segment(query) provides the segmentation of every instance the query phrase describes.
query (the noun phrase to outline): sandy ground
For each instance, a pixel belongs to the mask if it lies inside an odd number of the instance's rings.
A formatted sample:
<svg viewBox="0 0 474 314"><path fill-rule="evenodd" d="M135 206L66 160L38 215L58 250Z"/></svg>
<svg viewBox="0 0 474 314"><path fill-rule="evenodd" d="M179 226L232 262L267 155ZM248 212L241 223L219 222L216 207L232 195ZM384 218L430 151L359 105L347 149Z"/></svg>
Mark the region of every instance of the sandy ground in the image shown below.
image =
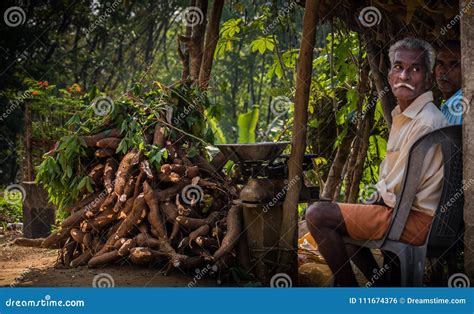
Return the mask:
<svg viewBox="0 0 474 314"><path fill-rule="evenodd" d="M58 254L57 250L52 250L15 246L11 245L11 241L14 235L8 235L0 240L0 286L35 287L92 287L95 275L106 274L112 276L115 287L186 287L194 278L190 275L185 275L176 270L166 277L161 273L159 268L155 268L139 267L132 265L111 266L97 269L90 269L86 267L80 267L72 269L59 266L55 266ZM205 278L197 280L195 286L216 286L216 281L209 278Z"/></svg>

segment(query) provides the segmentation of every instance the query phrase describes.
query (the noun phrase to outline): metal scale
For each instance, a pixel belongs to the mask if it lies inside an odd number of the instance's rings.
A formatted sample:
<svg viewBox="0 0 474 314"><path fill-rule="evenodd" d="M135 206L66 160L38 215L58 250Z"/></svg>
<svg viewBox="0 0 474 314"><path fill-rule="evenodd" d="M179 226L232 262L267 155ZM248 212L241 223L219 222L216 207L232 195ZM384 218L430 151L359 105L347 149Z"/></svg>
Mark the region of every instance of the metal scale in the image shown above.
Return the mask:
<svg viewBox="0 0 474 314"><path fill-rule="evenodd" d="M283 204L288 187L297 182L288 182L288 163L289 155L281 154L291 142L264 142L252 144L230 144L216 145L223 153L236 163L236 171L238 182L243 185L238 199L233 202L243 207L244 227L249 247L252 269L260 281L266 285L270 282L270 278L276 273L278 267L277 263L279 247L280 230L283 208ZM317 200L319 196L319 189L315 187L306 187L303 180L300 196L300 203L311 202ZM303 162L303 171L311 169L313 155L305 155Z"/></svg>

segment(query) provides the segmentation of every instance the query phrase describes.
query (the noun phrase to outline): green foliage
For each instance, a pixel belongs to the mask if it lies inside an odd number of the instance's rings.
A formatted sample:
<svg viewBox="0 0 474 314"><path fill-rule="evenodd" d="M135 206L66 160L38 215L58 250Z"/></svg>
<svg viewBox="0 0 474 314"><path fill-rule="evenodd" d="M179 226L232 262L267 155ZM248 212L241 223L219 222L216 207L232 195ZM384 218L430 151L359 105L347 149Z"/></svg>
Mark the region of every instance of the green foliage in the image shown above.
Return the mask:
<svg viewBox="0 0 474 314"><path fill-rule="evenodd" d="M38 176L49 188L50 196L63 207L76 197L80 189L95 188L80 165L94 152L83 145L78 135L92 134L114 126L122 130L123 139L117 150L123 154L134 146L146 154L155 168L167 157L164 148L146 144L142 137L151 133L158 117L175 128L169 139L171 143L193 136L200 139L185 144L186 151L191 155L201 154L206 143L231 143L239 141L290 140L293 121L292 107L285 115L274 114L270 108L271 101L281 95L293 100L297 61L300 43L303 8L294 4L287 12L282 9L286 1L257 2L241 1L224 5L219 39L214 57L211 85L207 94L185 84L168 87L153 81L157 76L165 84L170 84L180 76L182 68L175 38L185 32L184 24L177 22L180 13L188 4L181 1L153 2L121 2L117 9L99 24L95 23L107 8L105 1L76 2L71 8L61 1L53 3L39 0L39 4L31 7L27 13L36 23L26 23L19 28L9 28L1 38L2 46L9 47L9 55L20 58L10 69L11 57L1 61L7 71L4 81L9 83L4 98L13 99L20 89L36 93L27 97L34 114L33 139L45 142L45 147L35 151L34 163L38 164L42 154L61 138L58 148L44 159ZM361 69L366 59L363 40L335 19L334 25L322 24L318 26L309 109L307 152L317 153L321 161L311 179L314 183L331 165L331 161L342 139L355 125L351 122L356 111L367 108L367 95L360 95L357 89ZM378 103L375 114L375 125L371 131L370 144L361 185L372 183L377 177L379 163L384 154L384 139L388 135ZM114 101L114 110L105 116L95 115L92 101L98 96L111 96ZM21 130L21 110L17 110L8 121L9 138L14 142ZM25 80L25 76L57 82L58 86L44 85L32 80ZM38 33L42 34L43 45L31 45ZM258 108L258 115L249 114L254 106ZM16 148L21 159L21 147Z"/></svg>
<svg viewBox="0 0 474 314"><path fill-rule="evenodd" d="M170 146L177 141L187 148L188 157L192 157L203 152L205 146L214 142L214 133L204 117L203 112L208 112L209 117L215 119L220 115L219 108L209 100L206 94L193 87L181 83L168 87L156 82L154 88L146 92L139 86L135 86L134 93L126 94L113 102L113 109L105 115L96 114L96 104L84 102L83 110L73 115L67 124L69 133L60 139L56 149L44 156L44 160L37 169L37 180L47 189L51 201L61 209L76 201L79 195L85 192L92 192L96 189L91 178L87 176L89 169L85 169L83 165L88 165L94 161L94 149L87 147L81 135L92 135L104 130L115 128L119 128L123 137L116 151L123 154L134 148L143 152L148 158L152 166L158 169L163 161L168 158L168 152L165 147L159 147L148 143L145 139L153 136L155 125L160 121L168 130L167 136ZM101 93L94 91L83 99L88 99Z"/></svg>
<svg viewBox="0 0 474 314"><path fill-rule="evenodd" d="M21 201L17 202L9 202L5 199L3 195L0 195L0 222L5 222L14 223L22 221L23 216L22 209L22 203ZM21 199L21 193L19 192L9 192L12 193L16 193L20 194L18 198L19 199ZM17 199L16 197L12 197L12 198Z"/></svg>

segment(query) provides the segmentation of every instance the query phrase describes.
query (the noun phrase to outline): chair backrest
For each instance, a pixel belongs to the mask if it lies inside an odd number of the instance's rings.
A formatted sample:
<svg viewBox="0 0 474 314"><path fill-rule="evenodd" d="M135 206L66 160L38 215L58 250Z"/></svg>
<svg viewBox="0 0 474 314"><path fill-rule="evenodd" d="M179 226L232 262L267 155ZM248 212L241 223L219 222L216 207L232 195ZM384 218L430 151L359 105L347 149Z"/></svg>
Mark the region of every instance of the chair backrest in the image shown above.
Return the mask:
<svg viewBox="0 0 474 314"><path fill-rule="evenodd" d="M438 208L435 215L431 228L430 235L428 239L428 249L445 249L450 247L460 234L463 227L463 215L464 193L474 182L463 182L463 158L461 125L452 127L452 134L448 134L452 141L449 148L443 149L444 163L444 172L443 189Z"/></svg>
<svg viewBox="0 0 474 314"><path fill-rule="evenodd" d="M427 240L429 247L445 248L449 246L454 242L462 228L463 222L463 196L465 185L463 185L462 178L462 126L450 126L448 127L436 130L420 138L411 148L405 172L401 190L397 198L397 204L395 205L393 217L389 231L386 237L391 240L398 241L404 228L416 194L420 179L422 166L426 155L430 148L437 144L441 146L443 156L444 170L444 177L441 198L431 227L431 231Z"/></svg>

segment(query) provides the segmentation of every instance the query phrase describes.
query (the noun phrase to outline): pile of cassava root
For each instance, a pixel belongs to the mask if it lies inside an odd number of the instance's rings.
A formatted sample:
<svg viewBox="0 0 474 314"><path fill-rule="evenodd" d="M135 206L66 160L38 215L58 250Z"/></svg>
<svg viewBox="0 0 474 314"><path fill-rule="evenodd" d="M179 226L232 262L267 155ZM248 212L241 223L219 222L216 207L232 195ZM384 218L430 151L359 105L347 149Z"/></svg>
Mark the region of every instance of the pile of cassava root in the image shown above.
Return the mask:
<svg viewBox="0 0 474 314"><path fill-rule="evenodd" d="M160 170L152 168L143 153L136 149L131 149L125 154L117 154L116 150L122 138L119 129L110 129L94 135L80 137L86 146L95 150L95 162L88 166L89 177L94 181L94 193L85 193L78 202L68 208L70 215L62 221L59 229L43 240L37 240L39 246L45 248L60 249L60 260L66 267L77 267L83 265L94 267L116 263L120 264L129 263L148 266L161 265L168 271L174 268L185 270L191 270L208 265L217 265L213 269L225 273L235 262L235 247L242 230L242 213L240 207L232 205L232 200L237 194L236 186L222 176L211 163L201 156L188 158L181 147L167 143L163 135L163 126L157 123L147 143L167 148L168 157L162 161ZM21 244L28 239L18 239L17 244Z"/></svg>

